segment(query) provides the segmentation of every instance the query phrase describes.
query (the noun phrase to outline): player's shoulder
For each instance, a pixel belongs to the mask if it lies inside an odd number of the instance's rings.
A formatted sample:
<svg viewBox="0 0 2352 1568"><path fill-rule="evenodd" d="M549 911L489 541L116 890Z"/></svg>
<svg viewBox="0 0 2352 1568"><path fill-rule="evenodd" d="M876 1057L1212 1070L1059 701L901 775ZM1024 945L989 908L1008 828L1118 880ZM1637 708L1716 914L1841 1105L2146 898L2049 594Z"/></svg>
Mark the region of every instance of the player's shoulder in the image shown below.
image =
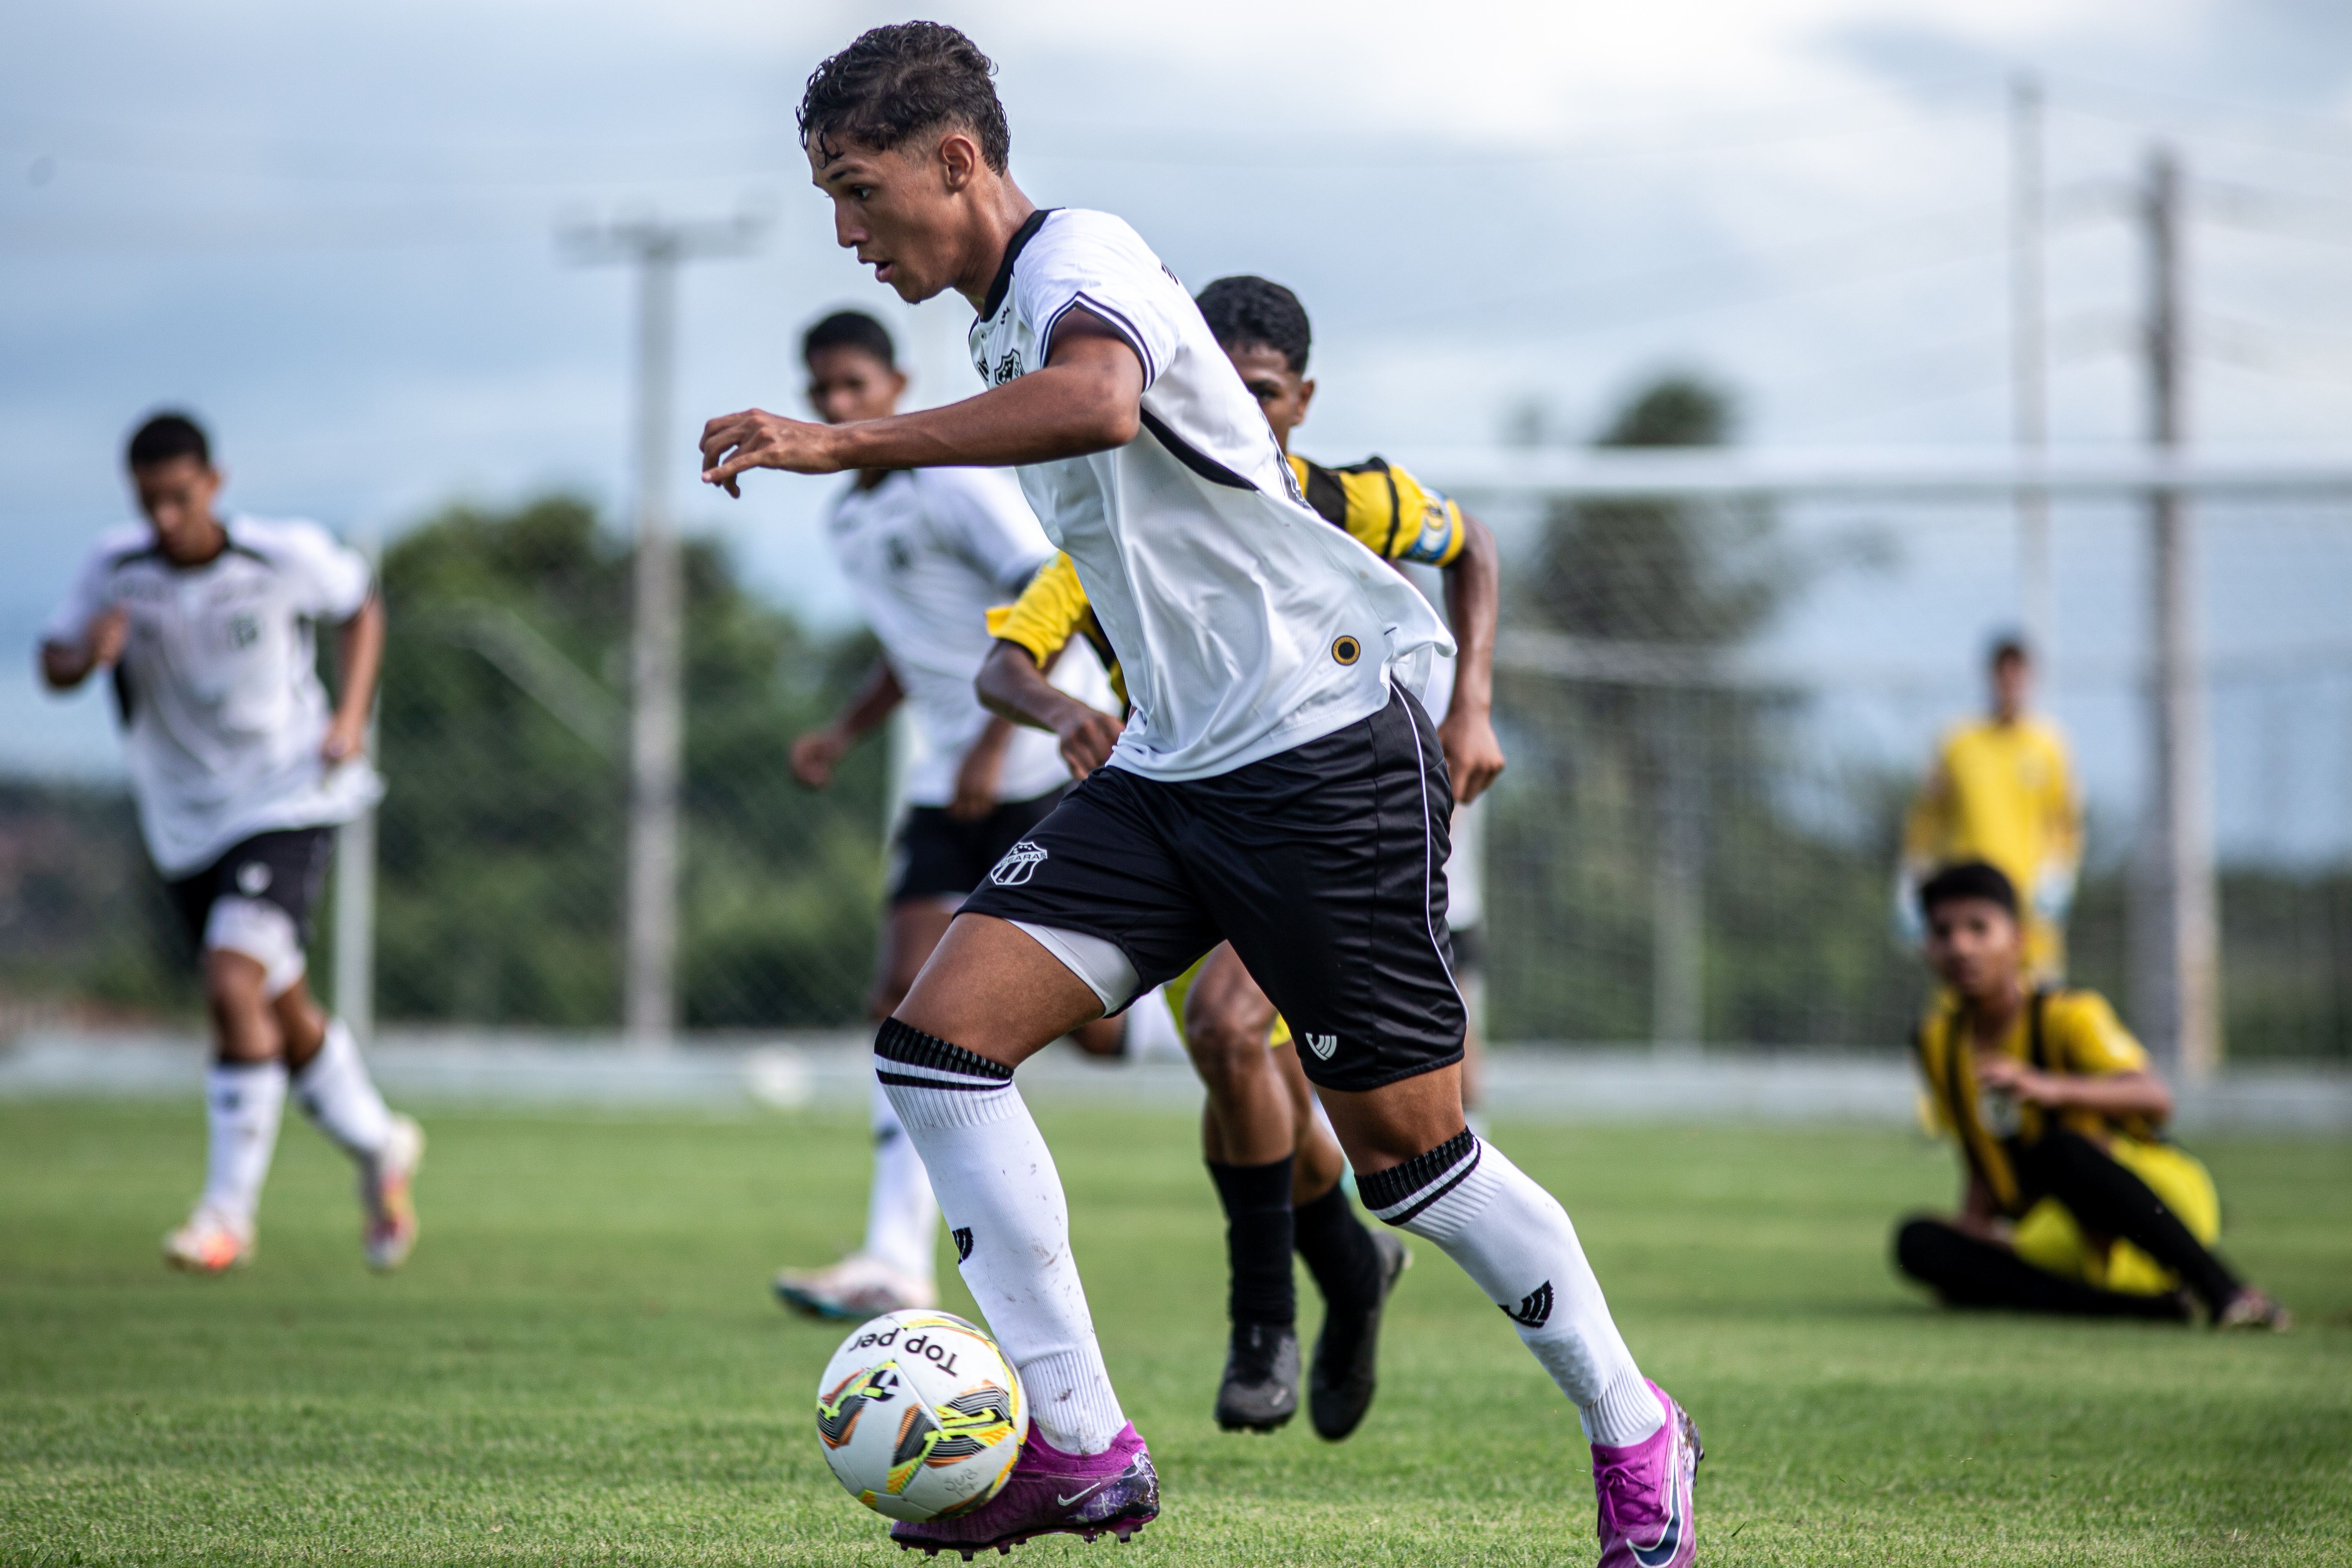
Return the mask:
<svg viewBox="0 0 2352 1568"><path fill-rule="evenodd" d="M2101 1031L2123 1027L2112 1005L2101 992L2084 987L2061 986L2047 991L2043 996L2044 1020L2046 1027Z"/></svg>
<svg viewBox="0 0 2352 1568"><path fill-rule="evenodd" d="M267 558L315 556L322 552L341 552L345 546L323 525L306 519L265 519L238 514L224 521L231 548Z"/></svg>
<svg viewBox="0 0 2352 1568"><path fill-rule="evenodd" d="M1390 464L1376 455L1352 464L1324 465L1294 453L1286 456L1307 504L1328 521L1345 527L1352 513L1376 502L1384 518L1391 509Z"/></svg>
<svg viewBox="0 0 2352 1568"><path fill-rule="evenodd" d="M152 529L142 521L127 521L110 526L102 531L88 550L85 559L99 569L110 569L142 559L161 557Z"/></svg>
<svg viewBox="0 0 2352 1568"><path fill-rule="evenodd" d="M1044 221L1029 237L1013 265L1014 289L1037 295L1042 305L1059 305L1063 292L1071 285L1106 281L1142 281L1181 289L1158 256L1131 226L1115 215L1084 208L1059 208L1044 213Z"/></svg>

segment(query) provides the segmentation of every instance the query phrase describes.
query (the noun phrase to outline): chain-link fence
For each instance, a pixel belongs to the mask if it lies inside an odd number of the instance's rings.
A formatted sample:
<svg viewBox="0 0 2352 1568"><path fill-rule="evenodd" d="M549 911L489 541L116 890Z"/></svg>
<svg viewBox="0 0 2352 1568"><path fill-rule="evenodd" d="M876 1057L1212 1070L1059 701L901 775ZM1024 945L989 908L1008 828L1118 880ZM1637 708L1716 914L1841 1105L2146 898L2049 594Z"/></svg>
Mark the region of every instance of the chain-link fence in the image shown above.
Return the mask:
<svg viewBox="0 0 2352 1568"><path fill-rule="evenodd" d="M1925 992L1920 972L1892 935L1891 889L1900 816L1944 725L1981 708L1985 641L2016 619L2014 512L2005 502L1737 504L1685 500L1495 506L1508 565L1497 718L1512 763L1493 798L1486 847L1490 1033L1499 1039L1888 1047L1905 1037ZM374 1007L383 1023L613 1030L620 1020L629 551L582 504L555 499L502 515L455 510L402 533L382 563L392 627L377 748L391 788L378 822ZM2199 563L2221 879L2225 1040L2233 1058L2352 1056L2352 639L2333 603L2352 578L2352 501L2200 502ZM842 1026L860 1017L881 899L886 748L861 747L825 794L800 789L786 767L791 738L832 712L874 654L863 636L822 639L744 592L719 552L689 549L683 883L677 994L688 1029ZM2056 507L2056 637L2045 705L2071 732L2089 800L2089 859L2072 927L2073 973L2128 1003L2129 864L2147 792L2145 514L2121 500ZM18 782L0 786L0 996L194 1016L190 975L118 794ZM315 973L331 973L331 921L322 922Z"/></svg>

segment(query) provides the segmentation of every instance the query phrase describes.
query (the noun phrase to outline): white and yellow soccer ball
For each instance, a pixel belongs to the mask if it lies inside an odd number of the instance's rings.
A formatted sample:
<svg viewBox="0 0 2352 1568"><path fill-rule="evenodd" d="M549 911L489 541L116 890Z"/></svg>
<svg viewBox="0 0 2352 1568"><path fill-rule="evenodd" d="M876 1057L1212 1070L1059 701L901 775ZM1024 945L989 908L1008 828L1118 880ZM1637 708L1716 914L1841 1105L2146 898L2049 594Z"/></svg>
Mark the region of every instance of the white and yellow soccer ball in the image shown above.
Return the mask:
<svg viewBox="0 0 2352 1568"><path fill-rule="evenodd" d="M1028 1431L1027 1405L1017 1374L984 1330L957 1316L929 1310L904 1310L873 1319L850 1334L835 1353L821 1378L816 1405L816 1427L827 1462L845 1488L866 1506L893 1519L918 1521L955 1516L982 1506L1000 1490L1022 1451Z"/></svg>

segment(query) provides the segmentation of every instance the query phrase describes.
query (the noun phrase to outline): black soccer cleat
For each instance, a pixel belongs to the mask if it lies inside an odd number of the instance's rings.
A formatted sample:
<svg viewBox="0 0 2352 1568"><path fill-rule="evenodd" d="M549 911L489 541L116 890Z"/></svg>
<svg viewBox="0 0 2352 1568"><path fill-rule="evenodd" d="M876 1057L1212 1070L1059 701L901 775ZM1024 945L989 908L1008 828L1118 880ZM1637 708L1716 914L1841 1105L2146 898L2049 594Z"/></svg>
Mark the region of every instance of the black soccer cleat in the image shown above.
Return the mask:
<svg viewBox="0 0 2352 1568"><path fill-rule="evenodd" d="M1297 1411L1301 1352L1294 1328L1287 1324L1241 1322L1234 1325L1214 1413L1217 1423L1224 1430L1270 1432L1287 1423Z"/></svg>
<svg viewBox="0 0 2352 1568"><path fill-rule="evenodd" d="M1370 1304L1328 1302L1325 1323L1315 1351L1309 1386L1310 1418L1318 1435L1331 1442L1345 1439L1367 1415L1376 1392L1378 1339L1385 1301L1413 1257L1400 1240L1384 1228L1370 1233L1380 1256L1380 1289Z"/></svg>

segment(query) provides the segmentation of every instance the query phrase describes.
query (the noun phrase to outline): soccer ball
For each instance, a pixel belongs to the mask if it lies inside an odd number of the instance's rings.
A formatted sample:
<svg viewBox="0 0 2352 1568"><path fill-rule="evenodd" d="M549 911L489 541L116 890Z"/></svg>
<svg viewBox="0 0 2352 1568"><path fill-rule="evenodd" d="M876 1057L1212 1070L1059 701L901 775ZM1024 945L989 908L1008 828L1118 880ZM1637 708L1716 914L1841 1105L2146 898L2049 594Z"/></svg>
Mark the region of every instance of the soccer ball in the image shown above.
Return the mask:
<svg viewBox="0 0 2352 1568"><path fill-rule="evenodd" d="M816 1404L816 1431L835 1479L865 1505L893 1519L918 1521L955 1516L983 1505L1002 1488L1026 1440L1029 1413L1017 1374L982 1329L954 1315L929 1310L904 1310L875 1318L853 1332L836 1351L822 1376Z"/></svg>

